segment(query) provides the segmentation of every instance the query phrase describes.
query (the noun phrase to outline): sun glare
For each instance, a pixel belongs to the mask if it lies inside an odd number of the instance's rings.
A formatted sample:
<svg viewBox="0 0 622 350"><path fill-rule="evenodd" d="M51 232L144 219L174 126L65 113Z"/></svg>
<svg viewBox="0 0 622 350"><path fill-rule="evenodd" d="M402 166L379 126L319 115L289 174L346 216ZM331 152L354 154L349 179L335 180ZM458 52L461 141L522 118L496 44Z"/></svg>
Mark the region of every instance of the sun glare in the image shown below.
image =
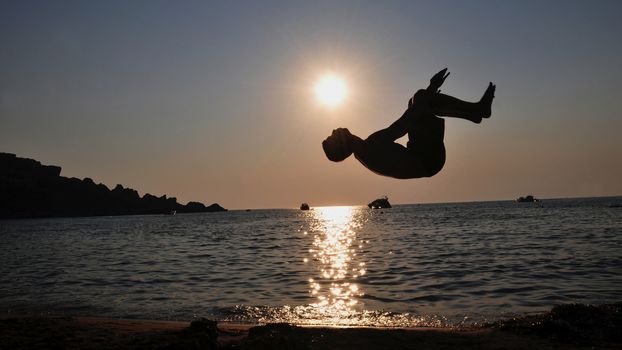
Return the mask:
<svg viewBox="0 0 622 350"><path fill-rule="evenodd" d="M327 74L320 79L316 84L314 90L318 101L322 104L329 107L335 107L341 105L344 101L347 95L347 88L343 79L337 75L331 74Z"/></svg>

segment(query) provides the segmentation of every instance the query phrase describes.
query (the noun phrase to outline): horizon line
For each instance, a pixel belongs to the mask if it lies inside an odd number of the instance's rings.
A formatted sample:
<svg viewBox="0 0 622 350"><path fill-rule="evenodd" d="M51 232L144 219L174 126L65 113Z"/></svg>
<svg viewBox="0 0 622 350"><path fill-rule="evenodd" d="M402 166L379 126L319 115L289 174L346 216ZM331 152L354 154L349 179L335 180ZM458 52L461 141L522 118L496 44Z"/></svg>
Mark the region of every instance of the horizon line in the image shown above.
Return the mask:
<svg viewBox="0 0 622 350"><path fill-rule="evenodd" d="M475 203L498 202L505 202L507 201L512 202L516 199L494 199L490 200L483 200L461 201L452 201L430 202L406 203L396 203L391 205L395 206L418 205L420 204L424 205L431 204L452 204ZM229 211L260 210L286 210L295 209L300 210L296 207L239 207L241 208L234 207L232 208L228 208ZM593 196L563 197L557 197L537 198L541 200L552 200L575 199L605 198L622 197L622 194L615 194L617 195ZM334 205L318 205L316 206L310 205L311 208L338 207L350 207L367 206L367 204L336 204Z"/></svg>

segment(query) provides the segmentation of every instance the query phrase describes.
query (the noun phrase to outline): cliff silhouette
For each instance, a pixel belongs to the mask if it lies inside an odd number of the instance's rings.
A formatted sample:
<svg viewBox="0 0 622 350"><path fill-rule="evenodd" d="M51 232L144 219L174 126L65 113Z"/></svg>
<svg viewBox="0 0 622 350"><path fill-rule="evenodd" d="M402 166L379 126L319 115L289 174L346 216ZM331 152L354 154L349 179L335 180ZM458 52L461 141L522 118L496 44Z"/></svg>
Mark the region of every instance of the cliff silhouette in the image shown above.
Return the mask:
<svg viewBox="0 0 622 350"><path fill-rule="evenodd" d="M178 203L175 197L169 197L165 195L158 197L147 193L141 198L136 190L118 185L112 189L103 184L97 184L90 178L79 179L60 176L61 168L57 166L43 165L36 160L18 157L14 154L6 153L0 153L0 218L71 217L90 216L126 215L186 213L227 211L228 210L215 203L207 207L199 202L190 202L185 205Z"/></svg>

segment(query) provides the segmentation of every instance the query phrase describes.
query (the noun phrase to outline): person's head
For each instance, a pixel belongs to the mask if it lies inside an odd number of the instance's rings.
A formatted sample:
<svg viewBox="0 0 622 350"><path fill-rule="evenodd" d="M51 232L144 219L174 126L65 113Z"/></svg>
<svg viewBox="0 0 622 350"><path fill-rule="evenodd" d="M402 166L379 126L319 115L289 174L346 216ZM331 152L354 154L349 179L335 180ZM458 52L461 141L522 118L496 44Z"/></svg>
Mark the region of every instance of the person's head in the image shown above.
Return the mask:
<svg viewBox="0 0 622 350"><path fill-rule="evenodd" d="M348 129L344 128L340 128L333 130L332 134L325 139L322 143L323 149L328 159L335 162L339 162L344 160L352 154L350 143L350 139L351 135Z"/></svg>

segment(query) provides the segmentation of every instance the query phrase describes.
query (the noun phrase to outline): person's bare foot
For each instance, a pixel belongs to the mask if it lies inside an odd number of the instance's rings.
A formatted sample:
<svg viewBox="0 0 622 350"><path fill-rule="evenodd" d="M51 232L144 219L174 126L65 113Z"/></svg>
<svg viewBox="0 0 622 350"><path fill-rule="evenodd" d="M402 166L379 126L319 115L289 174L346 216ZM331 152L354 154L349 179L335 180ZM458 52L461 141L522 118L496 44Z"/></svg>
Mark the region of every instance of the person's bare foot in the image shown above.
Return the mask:
<svg viewBox="0 0 622 350"><path fill-rule="evenodd" d="M495 96L494 95L496 89L496 85L494 85L490 82L488 87L484 94L480 100L479 102L482 107L482 118L490 118L491 114L491 105L493 100Z"/></svg>
<svg viewBox="0 0 622 350"><path fill-rule="evenodd" d="M490 82L487 88L482 97L478 103L478 107L476 108L476 112L474 111L470 117L467 117L467 119L477 124L481 123L483 118L490 118L491 114L491 107L492 101L494 97L496 86L491 83Z"/></svg>

